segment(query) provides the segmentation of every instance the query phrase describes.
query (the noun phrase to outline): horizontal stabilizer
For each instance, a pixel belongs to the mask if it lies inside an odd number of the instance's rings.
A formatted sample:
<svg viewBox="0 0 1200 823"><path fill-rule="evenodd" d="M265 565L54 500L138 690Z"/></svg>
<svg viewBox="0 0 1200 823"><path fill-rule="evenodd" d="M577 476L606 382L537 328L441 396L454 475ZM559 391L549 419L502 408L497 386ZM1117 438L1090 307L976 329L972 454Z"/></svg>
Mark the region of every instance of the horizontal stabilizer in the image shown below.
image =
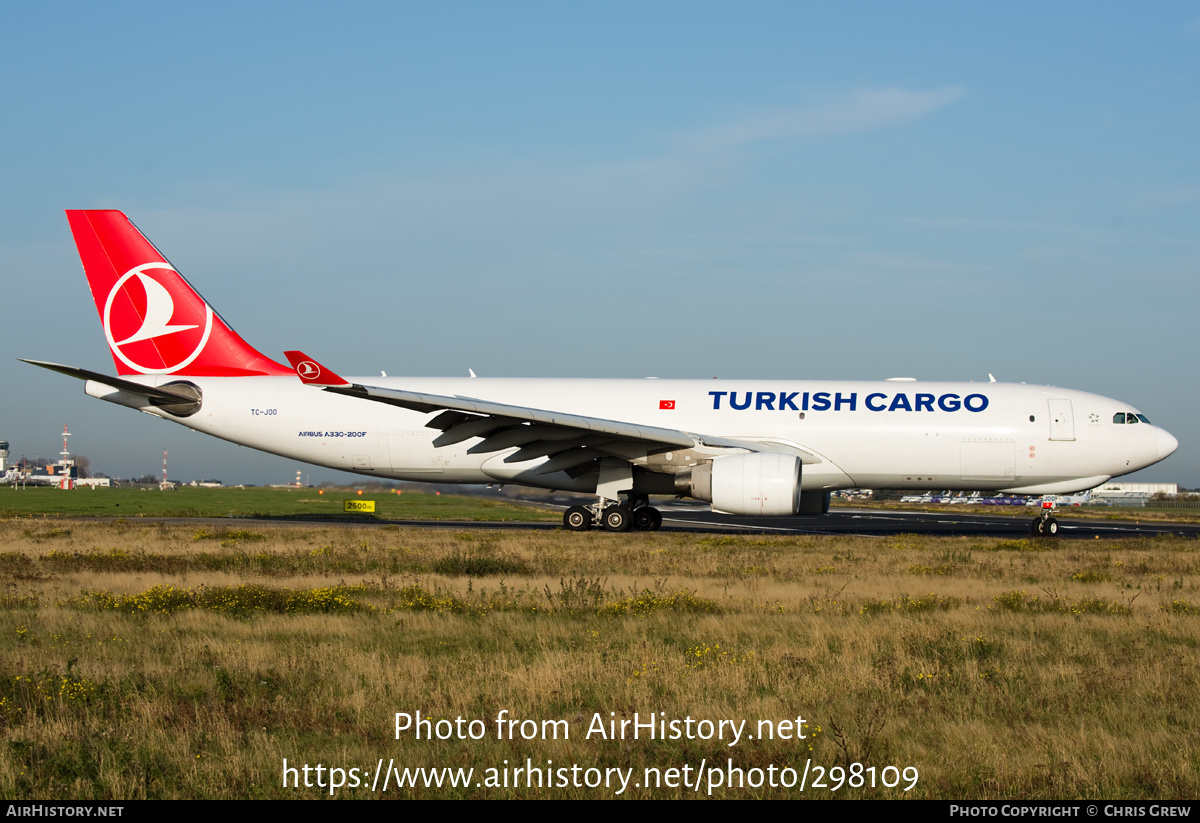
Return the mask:
<svg viewBox="0 0 1200 823"><path fill-rule="evenodd" d="M151 401L150 405L179 404L192 404L196 402L196 396L158 387L148 386L132 381L76 367L42 361L18 358L23 362L83 380L92 381L133 394L147 397Z"/></svg>

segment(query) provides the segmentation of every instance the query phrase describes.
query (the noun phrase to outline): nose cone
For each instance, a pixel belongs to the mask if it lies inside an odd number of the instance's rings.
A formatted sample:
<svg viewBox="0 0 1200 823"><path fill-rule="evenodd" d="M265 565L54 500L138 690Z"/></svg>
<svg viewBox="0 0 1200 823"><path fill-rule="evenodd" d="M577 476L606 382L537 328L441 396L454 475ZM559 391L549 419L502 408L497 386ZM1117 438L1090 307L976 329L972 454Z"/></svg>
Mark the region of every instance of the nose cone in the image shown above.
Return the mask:
<svg viewBox="0 0 1200 823"><path fill-rule="evenodd" d="M1158 433L1158 460L1162 460L1169 456L1177 450L1178 446L1178 442L1176 438L1164 430L1160 429Z"/></svg>

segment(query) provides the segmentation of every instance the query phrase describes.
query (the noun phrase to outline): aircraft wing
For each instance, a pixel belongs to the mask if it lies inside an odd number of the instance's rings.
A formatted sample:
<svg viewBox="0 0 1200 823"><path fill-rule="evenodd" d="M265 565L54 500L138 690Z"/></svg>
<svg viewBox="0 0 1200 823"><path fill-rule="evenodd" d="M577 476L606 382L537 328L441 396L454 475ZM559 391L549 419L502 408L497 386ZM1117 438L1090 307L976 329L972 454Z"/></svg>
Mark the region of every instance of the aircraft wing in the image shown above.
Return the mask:
<svg viewBox="0 0 1200 823"><path fill-rule="evenodd" d="M473 438L483 438L469 449L469 453L484 453L518 447L504 462L515 463L542 457L550 457L537 473L574 469L587 464L600 455L633 459L659 453L707 447L711 450L728 449L763 452L774 451L799 455L805 463L822 462L816 455L785 443L716 437L674 429L500 403L463 396L447 396L350 383L302 353L291 351L285 353L301 380L329 392L427 413L442 412L425 424L443 433L433 440L434 447L448 446Z"/></svg>

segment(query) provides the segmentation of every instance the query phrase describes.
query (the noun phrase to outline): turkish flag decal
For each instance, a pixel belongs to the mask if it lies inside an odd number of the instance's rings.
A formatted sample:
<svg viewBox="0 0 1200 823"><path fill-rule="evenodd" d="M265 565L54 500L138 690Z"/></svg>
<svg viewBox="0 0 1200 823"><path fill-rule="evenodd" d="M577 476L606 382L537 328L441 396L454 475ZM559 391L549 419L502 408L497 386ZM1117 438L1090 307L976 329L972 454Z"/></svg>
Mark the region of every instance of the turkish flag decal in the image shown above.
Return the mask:
<svg viewBox="0 0 1200 823"><path fill-rule="evenodd" d="M659 407L660 410L675 410L675 400L660 400Z"/></svg>

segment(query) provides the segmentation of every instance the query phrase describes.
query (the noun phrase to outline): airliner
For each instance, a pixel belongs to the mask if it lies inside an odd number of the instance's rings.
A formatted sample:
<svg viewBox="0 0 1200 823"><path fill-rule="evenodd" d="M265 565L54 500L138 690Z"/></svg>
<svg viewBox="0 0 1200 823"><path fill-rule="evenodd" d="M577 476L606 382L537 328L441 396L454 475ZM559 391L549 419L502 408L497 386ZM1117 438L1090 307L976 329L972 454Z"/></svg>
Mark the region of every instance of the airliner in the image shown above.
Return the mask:
<svg viewBox="0 0 1200 823"><path fill-rule="evenodd" d="M377 478L463 484L508 483L595 495L595 504L571 507L563 516L566 529L655 530L663 523L650 495L673 495L707 501L715 512L763 516L826 514L832 490L856 488L987 490L1023 494L1062 494L1080 491L1159 462L1177 450L1177 440L1127 403L1080 391L1027 384L924 382L902 377L876 382L772 380L557 379L343 377L301 351L285 351L286 366L245 343L121 211L72 209L66 213L118 375L40 361L24 361L83 380L85 394L160 417L228 441L308 463ZM1045 513L1031 524L1034 535L1054 535L1059 525Z"/></svg>

